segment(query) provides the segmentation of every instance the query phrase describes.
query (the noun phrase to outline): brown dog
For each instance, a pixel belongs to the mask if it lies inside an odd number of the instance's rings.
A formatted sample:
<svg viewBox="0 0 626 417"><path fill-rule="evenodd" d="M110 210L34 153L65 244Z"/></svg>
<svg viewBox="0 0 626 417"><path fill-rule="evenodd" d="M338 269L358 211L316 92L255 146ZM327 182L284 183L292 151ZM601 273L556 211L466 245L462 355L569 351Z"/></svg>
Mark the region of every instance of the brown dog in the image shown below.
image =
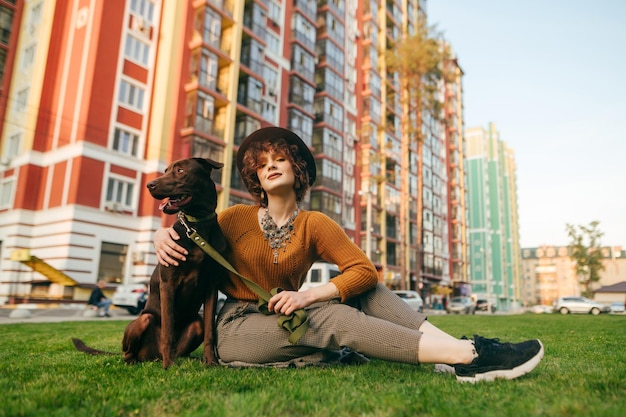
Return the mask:
<svg viewBox="0 0 626 417"><path fill-rule="evenodd" d="M226 241L217 222L216 210L217 194L214 182L210 178L212 170L222 168L223 164L208 159L190 158L173 162L166 170L164 175L146 184L154 199L166 200L159 208L166 214L178 213L179 219L173 227L181 237L178 243L188 251L185 262L179 262L178 266L165 267L158 264L150 279L150 293L145 307L139 317L126 326L122 343L125 363L132 363L162 359L164 369L168 368L176 358L189 355L204 341L204 359L207 364L216 364L214 319L218 284L225 276L225 270L189 239L190 232L187 228L193 228L219 252L224 252L227 246ZM74 340L75 346L81 351L94 354L107 352L97 351L86 346L79 340ZM197 312L204 304L204 320Z"/></svg>

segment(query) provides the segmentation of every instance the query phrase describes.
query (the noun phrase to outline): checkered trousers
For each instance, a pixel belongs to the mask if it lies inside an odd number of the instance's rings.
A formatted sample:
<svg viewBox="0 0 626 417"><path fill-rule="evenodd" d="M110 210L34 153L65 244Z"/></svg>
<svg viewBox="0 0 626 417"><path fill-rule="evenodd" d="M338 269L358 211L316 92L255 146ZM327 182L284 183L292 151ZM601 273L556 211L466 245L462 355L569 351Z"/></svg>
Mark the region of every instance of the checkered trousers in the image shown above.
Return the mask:
<svg viewBox="0 0 626 417"><path fill-rule="evenodd" d="M293 346L288 340L289 332L278 326L276 314L267 316L259 312L255 303L243 302L227 302L219 313L217 324L217 349L221 360L226 363L237 361L261 364L265 363L287 361L322 350L336 350L347 347L368 357L413 364L418 364L418 347L422 332L418 330L426 319L425 315L414 311L399 297L382 284L378 284L375 288L343 304L336 300L314 304L306 309L310 320L309 328L302 338Z"/></svg>

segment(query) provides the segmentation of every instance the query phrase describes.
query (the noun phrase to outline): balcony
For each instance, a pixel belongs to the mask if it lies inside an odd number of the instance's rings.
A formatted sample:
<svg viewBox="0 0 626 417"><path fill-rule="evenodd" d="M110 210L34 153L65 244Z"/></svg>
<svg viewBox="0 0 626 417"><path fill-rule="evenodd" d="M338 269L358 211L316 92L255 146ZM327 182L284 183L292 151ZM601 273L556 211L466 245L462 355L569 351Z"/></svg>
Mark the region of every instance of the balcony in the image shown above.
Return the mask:
<svg viewBox="0 0 626 417"><path fill-rule="evenodd" d="M311 52L315 51L315 40L309 39L306 34L294 29L291 34L292 39L295 39Z"/></svg>

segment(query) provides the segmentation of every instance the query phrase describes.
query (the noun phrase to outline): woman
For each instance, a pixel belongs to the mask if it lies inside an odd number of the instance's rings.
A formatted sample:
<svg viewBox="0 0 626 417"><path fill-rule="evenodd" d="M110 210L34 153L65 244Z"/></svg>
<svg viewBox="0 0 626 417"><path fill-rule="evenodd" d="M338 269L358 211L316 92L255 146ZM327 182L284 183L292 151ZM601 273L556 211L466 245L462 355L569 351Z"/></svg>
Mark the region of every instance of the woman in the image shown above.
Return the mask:
<svg viewBox="0 0 626 417"><path fill-rule="evenodd" d="M476 336L472 339L456 339L429 323L425 315L415 312L401 299L379 282L376 269L360 248L356 246L333 220L319 212L301 210L298 205L316 178L315 160L308 147L296 134L283 128L269 127L255 131L242 142L237 155L237 167L250 193L257 200L258 206L236 205L221 212L217 218L231 248L226 257L238 273L252 280L266 290L279 287L283 290L270 297L267 307L270 312L288 315L299 309L305 309L310 320L309 328L294 345L288 341L289 332L277 325L276 316L262 314L256 304L259 297L234 273L221 290L229 297L217 320L218 340L217 347L221 360L227 363L238 361L261 364L289 360L322 350L337 350L347 347L368 357L413 364L426 363L452 364L447 370L456 374L458 380L473 382L498 378L512 379L531 371L543 357L543 347L537 339L515 344L504 343ZM172 227L155 232L155 247L160 264L171 265L184 260L185 250L176 244L178 237ZM312 263L318 259L337 264L342 273L325 285L298 292Z"/></svg>

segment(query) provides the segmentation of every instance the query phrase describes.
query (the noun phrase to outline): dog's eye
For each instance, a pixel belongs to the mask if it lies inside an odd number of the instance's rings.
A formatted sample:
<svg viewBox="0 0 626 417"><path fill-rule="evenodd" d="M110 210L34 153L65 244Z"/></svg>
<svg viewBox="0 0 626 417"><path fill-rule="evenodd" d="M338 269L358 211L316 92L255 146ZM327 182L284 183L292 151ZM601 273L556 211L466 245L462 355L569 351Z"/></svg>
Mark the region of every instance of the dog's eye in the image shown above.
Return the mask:
<svg viewBox="0 0 626 417"><path fill-rule="evenodd" d="M182 173L185 171L181 168L178 168L177 171L177 173Z"/></svg>

